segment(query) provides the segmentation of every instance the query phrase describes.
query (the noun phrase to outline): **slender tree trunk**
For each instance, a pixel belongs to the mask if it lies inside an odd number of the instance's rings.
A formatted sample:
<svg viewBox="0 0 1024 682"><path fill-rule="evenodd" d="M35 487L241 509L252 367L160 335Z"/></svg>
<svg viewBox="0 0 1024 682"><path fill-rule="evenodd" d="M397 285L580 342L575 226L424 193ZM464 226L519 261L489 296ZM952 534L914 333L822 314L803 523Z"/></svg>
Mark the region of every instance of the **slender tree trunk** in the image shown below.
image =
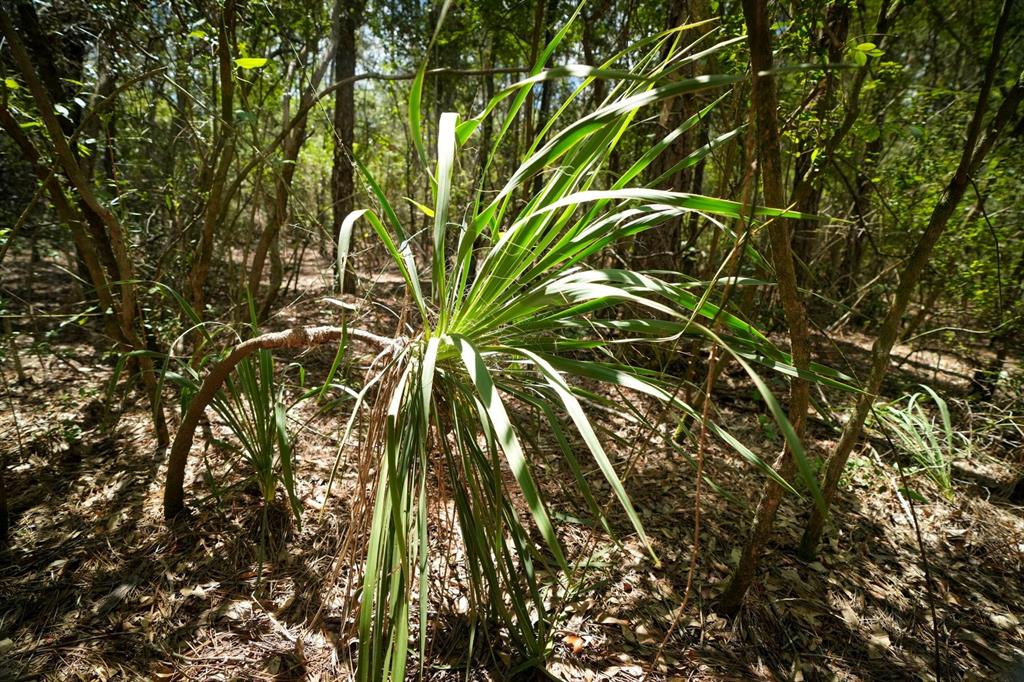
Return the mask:
<svg viewBox="0 0 1024 682"><path fill-rule="evenodd" d="M493 118L489 116L483 120L481 139L478 149L477 161L478 175L478 186L484 189L487 185L487 162L491 149L493 137ZM495 79L493 73L489 73L484 76L484 90L481 108L487 104L495 95ZM484 60L484 69L493 69L496 49L494 45L494 37L490 35L489 42Z"/></svg>
<svg viewBox="0 0 1024 682"><path fill-rule="evenodd" d="M93 242L83 226L83 217L67 199L57 177L41 164L38 151L22 130L15 119L7 109L0 108L0 125L22 150L23 157L43 184L61 222L68 226L72 236L79 262L84 268L92 289L92 293L103 312L104 330L115 341L123 344L127 341L121 333L116 312L117 307L112 295L106 271L100 261Z"/></svg>
<svg viewBox="0 0 1024 682"><path fill-rule="evenodd" d="M846 38L849 29L851 6L844 2L830 4L826 12L826 17L818 38L817 50L825 55L825 61L831 66L841 63L846 49ZM817 239L818 220L811 219L793 221L793 250L797 265L797 278L799 286L806 287L810 280L810 267ZM815 116L822 127L827 126L832 109L835 105L835 90L839 81L835 70L830 68L825 71L813 94ZM809 135L802 143L796 161L793 192L795 197L799 194L800 184L814 172L814 166L817 161L813 153L818 144L819 135ZM822 192L821 183L815 183L802 196L795 207L798 211L812 215L818 213Z"/></svg>
<svg viewBox="0 0 1024 682"><path fill-rule="evenodd" d="M92 116L83 123L80 139L89 140L90 153L83 157L79 154L79 162L86 177L92 181L97 173L97 161L101 162L102 179L105 181L113 176L113 164L111 130L110 124L117 107L111 104L106 117ZM116 94L116 84L110 63L109 46L103 43L102 36L97 45L98 55L96 60L97 82L96 90L90 99L90 108L94 109Z"/></svg>
<svg viewBox="0 0 1024 682"><path fill-rule="evenodd" d="M536 127L538 134L547 123L550 115L550 111L552 95L552 81L546 80L541 83L541 92L540 105L536 122ZM545 17L543 22L545 27L543 40L545 44L549 43L553 37L551 33L549 13L553 10L553 1L544 3L545 7ZM542 183L542 174L539 173L533 178L532 189L533 194L536 195L541 191Z"/></svg>
<svg viewBox="0 0 1024 682"><path fill-rule="evenodd" d="M967 129L966 139L958 167L932 212L923 233L901 271L899 284L872 348L870 372L862 393L855 406L853 414L844 427L840 440L827 465L822 491L827 507L835 497L839 480L849 457L861 434L863 425L877 397L888 368L892 348L897 340L903 315L934 248L966 191L972 174L977 171L1000 134L1014 116L1024 93L1024 85L1020 78L1006 94L1001 106L980 143L981 132L1008 22L1012 0L1004 0L985 74L974 113ZM812 512L800 544L800 555L805 558L815 557L825 522L825 514L816 508Z"/></svg>
<svg viewBox="0 0 1024 682"><path fill-rule="evenodd" d="M777 116L778 102L774 79L771 74L772 58L767 0L744 0L743 7L751 56L752 84L752 103L757 141L757 153L765 200L769 206L784 207L786 202L783 191L780 141ZM768 223L772 260L778 282L779 294L788 326L793 363L796 368L806 370L810 364L810 343L805 310L797 286L788 221L776 219ZM721 599L721 607L727 613L735 613L755 575L760 556L772 533L776 513L784 492L783 488L773 481L767 481L761 495L750 532L742 551L739 563ZM792 379L788 415L798 436L802 438L809 401L809 386L806 380ZM773 465L784 480L792 480L796 464L787 446Z"/></svg>
<svg viewBox="0 0 1024 682"><path fill-rule="evenodd" d="M253 256L252 264L249 273L248 288L255 299L258 293L268 252L273 246L270 284L260 309L260 319L266 319L279 291L281 283L281 268L273 268L274 258L280 267L280 232L287 223L290 215L290 196L298 159L305 140L308 120L308 102L315 98L317 90L335 54L337 46L333 43L321 58L321 64L309 78L299 102L298 110L294 118L290 116L290 95L285 96L282 118L285 136L282 145L282 161L280 170L275 177L275 187L274 201L269 221L261 232Z"/></svg>
<svg viewBox="0 0 1024 682"><path fill-rule="evenodd" d="M993 358L986 366L977 368L972 376L971 396L977 400L988 401L992 399L996 391L1000 375L1009 352L1014 330L1012 326L1007 326L991 337L989 348L994 354ZM1011 306L1016 302L1021 301L1024 294L1024 253L1022 253L1008 280L1011 284L1007 292L1006 301ZM1000 323L1006 323L1001 318Z"/></svg>
<svg viewBox="0 0 1024 682"><path fill-rule="evenodd" d="M0 549L4 548L8 545L9 539L9 511L6 490L4 466L4 461L0 458Z"/></svg>
<svg viewBox="0 0 1024 682"><path fill-rule="evenodd" d="M930 288L925 287L926 291L923 294L918 310L906 325L904 325L899 335L899 339L906 340L913 336L923 323L931 317L934 311L934 307L944 289L940 283L936 283Z"/></svg>
<svg viewBox="0 0 1024 682"><path fill-rule="evenodd" d="M269 221L262 231L256 246L249 275L248 287L253 297L257 296L268 252L272 245L278 245L282 228L289 221L289 202L297 161L305 134L305 124L301 124L293 132L283 147L283 163L274 183L274 200ZM260 319L266 319L280 288L280 275L275 286L273 275L260 310ZM280 262L279 252L277 257Z"/></svg>
<svg viewBox="0 0 1024 682"><path fill-rule="evenodd" d="M68 111L68 115L58 117L57 124L69 140L82 120L83 108L74 97L66 82L83 80L85 54L89 51L81 30L73 29L64 34L58 53L54 48L56 43L43 31L34 3L23 0L15 3L15 10L10 16L17 19L17 27L27 59L37 76L41 92L45 93L53 107L59 103ZM106 271L110 281L120 280L117 262L106 235L103 221L80 196L77 202L81 220L79 224L92 237L93 249ZM80 158L77 145L69 146L71 156L82 167L84 176L91 182L90 160ZM79 134L79 139L95 136L89 129ZM106 90L110 88L101 77L100 89ZM98 118L94 116L90 124L93 128ZM19 146L24 150L25 145L18 141ZM83 264L85 256L78 254Z"/></svg>
<svg viewBox="0 0 1024 682"><path fill-rule="evenodd" d="M354 82L348 82L336 90L333 115L334 147L331 185L332 197L332 225L333 261L337 269L337 244L344 218L353 210L355 194L353 154L354 130ZM333 19L334 42L336 46L333 77L335 82L340 82L355 76L356 56L356 34L362 19L363 1L336 0ZM346 281L338 283L344 293L356 293L356 276L350 260L346 268Z"/></svg>
<svg viewBox="0 0 1024 682"><path fill-rule="evenodd" d="M682 218L677 216L656 230L650 230L637 235L633 240L629 261L632 267L641 270L656 270L673 271L677 269L682 235ZM676 138L659 158L657 172L659 176L663 175L692 150L692 129ZM666 133L680 124L688 114L687 100L681 96L667 100L662 104L658 126ZM690 1L680 2L670 0L666 5L666 29L674 29L685 23L691 12ZM689 169L684 169L669 176L662 188L680 192L689 191ZM670 50L667 46L662 56L667 59Z"/></svg>
<svg viewBox="0 0 1024 682"><path fill-rule="evenodd" d="M816 161L810 159L811 150L805 150L798 159L791 202L798 211L816 214L821 197L820 177L826 165L832 161L840 145L859 118L861 110L861 94L868 75L868 68L861 67L854 77L843 118L835 127L820 148L821 152ZM840 63L846 44L838 42L835 32L848 31L849 17L840 2L830 6L825 34L820 39L831 63ZM802 285L809 281L809 265L817 239L817 224L813 221L799 221L794 241L794 249L799 262L798 271L798 280ZM882 49L888 41L892 26L904 4L900 2L893 3L889 0L882 0L879 8L875 26L874 39ZM819 102L818 119L824 121L834 99L835 87L831 70L822 84L825 95Z"/></svg>
<svg viewBox="0 0 1024 682"><path fill-rule="evenodd" d="M109 244L116 262L120 299L116 307L121 333L131 351L148 351L139 331L145 325L141 323L136 293L135 278L126 240L120 221L110 210L99 201L73 152L63 129L55 113L53 103L7 13L0 11L0 28L7 41L12 55L36 105L40 117L50 137L60 166L80 200L87 219L91 216L106 230L102 243ZM167 426L161 406L155 367L151 358L145 354L139 354L138 361L143 382L149 397L152 414L159 446L166 446L169 441Z"/></svg>
<svg viewBox="0 0 1024 682"><path fill-rule="evenodd" d="M833 281L833 288L836 298L841 299L853 293L857 288L865 241L870 239L868 220L869 206L868 195L872 188L871 173L883 150L883 139L880 133L879 137L867 144L864 155L858 166L855 183L852 193L854 221L849 228L845 239L842 243L843 248L836 276ZM883 117L879 114L875 119L875 124L880 132Z"/></svg>
<svg viewBox="0 0 1024 682"><path fill-rule="evenodd" d="M583 15L582 28L582 46L585 64L596 67L601 65L595 47L594 29L607 14L612 0L603 0L598 4L589 3L590 11ZM606 83L604 79L595 79L591 86L590 105L591 109L596 109L605 98L606 88Z"/></svg>
<svg viewBox="0 0 1024 682"><path fill-rule="evenodd" d="M695 414L702 414L704 403L713 392L722 373L729 365L729 355L710 365L700 360L696 342L687 349L691 358L685 373L686 385L685 401L692 406ZM741 156L740 151L731 146L728 150L723 172L719 179L719 188L716 196L728 196L731 177L731 169L735 167L746 168L740 183L740 204L749 207L753 202L754 185L757 181L756 165L754 161L755 134L754 127L750 126L747 130ZM743 258L743 252L749 238L749 222L744 216L732 221L735 238L721 270L717 266L717 245L720 240L722 231L716 230L707 262L699 277L710 282L720 271L725 278L736 277L739 273ZM681 443L684 434L687 430L691 417L684 415L679 422L674 434L675 442ZM735 283L730 283L724 287L719 308L726 309L735 292ZM705 380L702 385L710 387L708 391L694 390L699 386L693 381L699 368L706 368ZM736 93L737 101L741 98L745 109L745 94Z"/></svg>
<svg viewBox="0 0 1024 682"><path fill-rule="evenodd" d="M529 65L532 69L540 55L547 0L534 0L534 10L533 25L530 43ZM526 97L524 109L523 148L528 150L533 142L535 128L534 103L534 91L532 87Z"/></svg>
<svg viewBox="0 0 1024 682"><path fill-rule="evenodd" d="M191 304L198 315L204 316L205 306L205 288L212 260L216 233L222 221L226 201L225 190L228 172L234 160L235 153L234 106L234 71L232 50L235 40L235 0L226 0L218 29L218 73L220 84L220 121L216 129L220 134L215 148L212 179L204 211L199 243L195 253L189 279Z"/></svg>

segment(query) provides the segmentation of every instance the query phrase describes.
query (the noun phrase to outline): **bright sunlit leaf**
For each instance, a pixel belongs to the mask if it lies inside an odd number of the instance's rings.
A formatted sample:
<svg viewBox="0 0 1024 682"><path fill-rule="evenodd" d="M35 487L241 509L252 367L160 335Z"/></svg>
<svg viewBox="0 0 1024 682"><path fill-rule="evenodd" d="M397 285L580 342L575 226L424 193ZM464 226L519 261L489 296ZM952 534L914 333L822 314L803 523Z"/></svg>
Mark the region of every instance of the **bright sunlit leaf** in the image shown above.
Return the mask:
<svg viewBox="0 0 1024 682"><path fill-rule="evenodd" d="M251 70L263 68L268 62L268 58L246 57L242 57L235 60L236 65L241 68L247 70Z"/></svg>

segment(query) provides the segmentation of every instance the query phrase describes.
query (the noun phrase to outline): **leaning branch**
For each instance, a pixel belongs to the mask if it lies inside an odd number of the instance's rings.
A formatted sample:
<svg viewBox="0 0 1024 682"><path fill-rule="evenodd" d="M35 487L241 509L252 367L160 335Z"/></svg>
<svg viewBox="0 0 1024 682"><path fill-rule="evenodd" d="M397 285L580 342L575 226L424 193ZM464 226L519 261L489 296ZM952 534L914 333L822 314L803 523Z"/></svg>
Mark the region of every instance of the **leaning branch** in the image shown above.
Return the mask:
<svg viewBox="0 0 1024 682"><path fill-rule="evenodd" d="M333 326L311 326L264 334L236 345L226 357L214 366L191 401L173 441L170 452L164 492L164 515L168 520L178 515L184 508L183 486L186 464L200 419L220 388L237 364L257 350L292 348L307 348L340 340L343 334L361 340L390 353L397 351L401 344L400 340L383 337L361 329L349 329Z"/></svg>

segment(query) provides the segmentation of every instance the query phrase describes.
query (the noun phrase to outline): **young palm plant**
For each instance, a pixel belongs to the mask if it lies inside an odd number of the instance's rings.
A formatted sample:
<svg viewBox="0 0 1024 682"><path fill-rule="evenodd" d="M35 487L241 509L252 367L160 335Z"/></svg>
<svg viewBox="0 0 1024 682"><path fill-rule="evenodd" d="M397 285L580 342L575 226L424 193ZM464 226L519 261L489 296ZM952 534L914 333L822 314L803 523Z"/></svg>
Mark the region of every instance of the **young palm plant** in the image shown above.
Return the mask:
<svg viewBox="0 0 1024 682"><path fill-rule="evenodd" d="M262 500L261 561L268 531L268 510L275 502L279 485L283 485L291 512L297 523L301 523L300 514L301 506L296 493L291 435L287 423L288 406L283 400L281 389L276 386L273 354L269 350L261 349L241 359L204 406L208 404L239 443L243 460L256 484ZM202 356L201 363L181 363L177 371L165 370L162 377L179 387L182 406L188 406L202 390L201 371L220 359L214 354ZM213 344L214 336L199 319L194 310L177 292L165 287L158 288L178 303L186 317L195 324L188 332L201 336L200 349ZM248 300L250 316L250 330L254 335L259 331L254 302L250 296ZM230 332L229 327L220 327L220 332Z"/></svg>
<svg viewBox="0 0 1024 682"><path fill-rule="evenodd" d="M617 360L609 344L642 345L696 338L718 345L748 372L797 458L804 485L817 496L817 486L802 447L778 403L751 365L758 361L791 376L797 371L762 333L712 303L714 283L671 281L651 273L591 267L590 262L609 246L695 211L713 221L798 215L773 208L756 208L710 197L660 190L638 184L644 173L673 140L708 115L714 103L666 134L611 184L599 187L610 154L643 110L680 94L726 88L742 78L731 74L681 78L680 68L736 41L680 48L687 26L644 40L602 67L576 66L542 69L567 29L566 25L541 55L531 76L496 95L479 116L460 123L457 113L442 113L437 134L437 161L431 178L433 223L430 264L416 262L408 232L366 167L360 167L381 211L360 210L347 217L339 241L339 270L343 276L351 232L357 220L367 220L404 279L415 321L372 381L378 396L364 448L375 474L358 621L360 680L402 679L407 672L412 620L418 621L418 659L422 675L431 589L432 520L443 509L455 510L469 592L471 642L500 630L522 667L541 665L549 651L552 624L546 612L552 577L569 573L569 564L526 447L521 413L532 412L545 422L591 513L607 528L599 501L584 473L591 458L642 542L650 548L642 523L587 411L591 404L622 411L627 409L595 386L636 392L699 420L701 416L678 397L679 380ZM579 86L541 131L517 169L493 196L478 190L465 207L452 205L458 153L486 116L498 116L498 105L509 100L486 163L489 167L533 85L543 79L571 77ZM593 112L566 123L569 105L596 77L614 81L606 100ZM796 492L747 447L714 422L706 429L790 491ZM410 120L422 158L419 103L424 71L420 70L410 101ZM727 133L680 161L669 173L694 163L734 135ZM813 378L840 386L845 378L816 365ZM566 428L570 423L586 449L577 451ZM633 68L618 71L610 65L629 57ZM420 285L421 267L429 273L430 292Z"/></svg>

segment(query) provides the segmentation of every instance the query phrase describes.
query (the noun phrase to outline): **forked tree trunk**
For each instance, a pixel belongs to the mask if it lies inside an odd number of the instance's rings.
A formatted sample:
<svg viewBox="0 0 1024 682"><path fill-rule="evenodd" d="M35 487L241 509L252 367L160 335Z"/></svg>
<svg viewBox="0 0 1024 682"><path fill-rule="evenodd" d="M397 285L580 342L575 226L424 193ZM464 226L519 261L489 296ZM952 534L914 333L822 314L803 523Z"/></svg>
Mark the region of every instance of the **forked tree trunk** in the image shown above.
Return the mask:
<svg viewBox="0 0 1024 682"><path fill-rule="evenodd" d="M898 337L902 319L912 295L935 246L966 191L972 175L976 173L1001 132L1015 115L1019 104L1024 96L1024 83L1019 77L1016 83L1006 94L1002 105L990 124L984 138L979 142L990 95L1000 56L1000 50L1007 28L1012 0L1004 0L985 74L974 113L967 129L966 139L958 167L933 210L923 233L901 272L899 284L872 348L870 373L851 417L844 427L840 440L828 462L822 489L827 508L835 497L839 480L848 459L861 434L863 425L873 405L888 370L891 351ZM820 509L814 508L800 544L800 556L809 559L815 556L825 522L825 515Z"/></svg>
<svg viewBox="0 0 1024 682"><path fill-rule="evenodd" d="M283 144L283 162L274 183L274 200L269 221L261 233L256 246L250 271L248 285L250 293L255 298L257 297L266 261L272 246L274 250L270 257L280 263L279 245L281 230L287 222L290 214L289 203L291 189L300 150L305 137L305 120L295 128ZM274 277L272 262L272 277L260 310L260 319L266 319L280 288L280 272Z"/></svg>
<svg viewBox="0 0 1024 682"><path fill-rule="evenodd" d="M259 316L261 320L267 318L279 292L281 283L280 235L290 216L290 198L299 155L305 141L309 107L308 103L315 99L317 90L335 54L336 46L333 42L321 58L321 64L310 77L299 77L306 84L295 117L290 116L290 96L285 97L283 105L283 122L282 162L274 183L274 200L269 221L260 234L254 253L248 281L249 292L256 300L268 254L271 258L271 276L269 285L260 308ZM311 51L314 46L308 46L307 52Z"/></svg>
<svg viewBox="0 0 1024 682"><path fill-rule="evenodd" d="M773 67L766 0L744 0L743 7L751 56L752 84L752 103L757 141L757 154L765 200L769 206L783 208L786 202L783 191L780 143L777 115L778 102L774 79L770 72ZM800 371L810 367L810 343L805 310L797 286L788 220L773 219L768 223L772 260L778 282L778 289L789 332L793 364ZM719 603L724 613L733 613L739 608L755 574L760 556L772 533L776 513L784 492L781 486L769 479L762 492L749 535L742 549L740 560ZM802 437L809 400L809 385L806 380L792 379L788 415L798 437ZM792 480L796 464L787 446L772 465L784 480Z"/></svg>

